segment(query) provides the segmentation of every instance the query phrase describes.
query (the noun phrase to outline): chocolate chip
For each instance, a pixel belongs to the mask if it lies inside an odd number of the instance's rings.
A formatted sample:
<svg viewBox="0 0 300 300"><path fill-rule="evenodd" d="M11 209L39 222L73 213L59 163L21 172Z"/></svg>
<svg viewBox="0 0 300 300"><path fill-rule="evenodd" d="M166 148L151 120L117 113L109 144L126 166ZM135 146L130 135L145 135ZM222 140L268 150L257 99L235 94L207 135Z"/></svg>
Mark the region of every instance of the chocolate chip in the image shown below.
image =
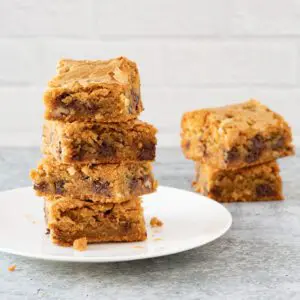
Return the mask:
<svg viewBox="0 0 300 300"><path fill-rule="evenodd" d="M89 103L87 103L84 105L85 111L89 114L94 114L98 109L98 107L93 103L87 102Z"/></svg>
<svg viewBox="0 0 300 300"><path fill-rule="evenodd" d="M144 144L141 148L138 157L138 159L143 160L153 160L155 157L155 144L153 143L146 143L148 144Z"/></svg>
<svg viewBox="0 0 300 300"><path fill-rule="evenodd" d="M275 195L274 191L270 185L268 184L260 184L256 186L256 193L258 197L262 197L271 196Z"/></svg>
<svg viewBox="0 0 300 300"><path fill-rule="evenodd" d="M60 104L65 106L66 105L63 101L62 103L62 100L69 96L69 94L65 92L63 92L63 93L56 97L57 102L60 102Z"/></svg>
<svg viewBox="0 0 300 300"><path fill-rule="evenodd" d="M186 141L184 146L186 150L189 150L191 145L191 142L190 141Z"/></svg>
<svg viewBox="0 0 300 300"><path fill-rule="evenodd" d="M63 194L65 190L64 189L65 182L64 180L60 180L54 183L55 187L55 193L59 195L62 195Z"/></svg>
<svg viewBox="0 0 300 300"><path fill-rule="evenodd" d="M240 155L238 149L235 147L231 148L228 152L227 150L224 154L224 159L226 163L231 163L238 159Z"/></svg>
<svg viewBox="0 0 300 300"><path fill-rule="evenodd" d="M281 135L280 137L277 137L274 141L273 139L272 144L271 148L274 150L278 150L277 149L283 148L284 144L284 139Z"/></svg>
<svg viewBox="0 0 300 300"><path fill-rule="evenodd" d="M61 141L59 141L58 144L57 150L58 158L61 159L62 151Z"/></svg>
<svg viewBox="0 0 300 300"><path fill-rule="evenodd" d="M47 228L45 234L45 235L49 235L50 234L50 230L51 229Z"/></svg>
<svg viewBox="0 0 300 300"><path fill-rule="evenodd" d="M80 149L73 153L72 158L73 161L82 161L84 156L84 150Z"/></svg>
<svg viewBox="0 0 300 300"><path fill-rule="evenodd" d="M112 213L113 209L114 208L112 208L108 210L103 213L103 216L106 217L107 217Z"/></svg>
<svg viewBox="0 0 300 300"><path fill-rule="evenodd" d="M100 155L106 157L110 157L114 155L115 155L116 151L116 150L113 145L110 144L105 141L103 141L101 145L99 147L99 151Z"/></svg>
<svg viewBox="0 0 300 300"><path fill-rule="evenodd" d="M131 229L132 225L130 222L126 221L120 221L120 225L123 227L124 231L127 231Z"/></svg>
<svg viewBox="0 0 300 300"><path fill-rule="evenodd" d="M93 200L89 199L84 199L84 202L93 203Z"/></svg>
<svg viewBox="0 0 300 300"><path fill-rule="evenodd" d="M33 187L34 189L35 190L43 192L46 192L48 187L48 184L46 182L43 182L39 183L35 183Z"/></svg>
<svg viewBox="0 0 300 300"><path fill-rule="evenodd" d="M135 90L131 90L132 103L131 104L130 109L130 113L134 112L138 112L139 104L139 96L138 94L133 91Z"/></svg>
<svg viewBox="0 0 300 300"><path fill-rule="evenodd" d="M265 148L265 143L264 139L261 135L257 135L250 140L251 144L249 151L248 149L248 154L246 155L245 160L247 163L251 163L257 160L261 154L263 149Z"/></svg>
<svg viewBox="0 0 300 300"><path fill-rule="evenodd" d="M210 189L210 193L211 193L213 197L217 197L217 198L221 197L222 193L222 189L218 186L213 186L211 190Z"/></svg>
<svg viewBox="0 0 300 300"><path fill-rule="evenodd" d="M93 193L98 194L105 195L103 196L111 197L110 184L108 181L106 181L99 179L101 180L94 181L92 184L92 189Z"/></svg>

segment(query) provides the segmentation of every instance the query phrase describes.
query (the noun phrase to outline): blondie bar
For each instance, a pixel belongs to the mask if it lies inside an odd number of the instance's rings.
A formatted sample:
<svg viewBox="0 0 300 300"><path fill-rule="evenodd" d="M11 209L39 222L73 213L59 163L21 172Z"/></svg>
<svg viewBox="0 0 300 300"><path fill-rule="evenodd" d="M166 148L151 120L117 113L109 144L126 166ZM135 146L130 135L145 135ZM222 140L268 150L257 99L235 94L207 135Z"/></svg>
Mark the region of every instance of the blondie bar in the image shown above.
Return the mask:
<svg viewBox="0 0 300 300"><path fill-rule="evenodd" d="M63 246L71 246L75 240L86 237L88 243L109 242L126 242L141 241L145 240L147 236L140 198L133 198L126 202L119 204L105 203L94 203L87 201L79 200L66 197L51 197L45 199L45 214L46 224L50 232L50 237L54 243Z"/></svg>
<svg viewBox="0 0 300 300"><path fill-rule="evenodd" d="M195 190L209 197L221 202L250 201L283 200L282 189L282 182L279 173L280 170L276 161L273 161L268 163L240 169L236 170L218 170L208 165L201 164L198 162L195 163L196 178L193 184Z"/></svg>
<svg viewBox="0 0 300 300"><path fill-rule="evenodd" d="M68 196L80 199L89 199L90 201L111 202L122 202L134 197L153 192L156 190L157 184L153 176L151 163L147 162L124 163L118 164L89 164L85 165L79 164L64 164L57 161L51 157L45 157L39 164L36 170L32 170L30 175L34 183L34 188L38 196L46 196L57 195Z"/></svg>
<svg viewBox="0 0 300 300"><path fill-rule="evenodd" d="M61 60L58 65L57 70L58 74L49 82L49 86L44 95L44 101L46 109L45 116L46 119L51 119L69 121L82 120L80 121L94 120L104 122L115 122L126 121L137 117L143 109L140 93L140 82L138 70L135 63L123 57L118 58L105 61L71 60Z"/></svg>
<svg viewBox="0 0 300 300"><path fill-rule="evenodd" d="M137 120L120 123L89 123L77 122L67 123L59 121L46 121L44 126L43 137L43 144L42 149L45 154L50 154L60 161L67 163L118 163L122 161L151 161L155 159L156 141L156 129L152 126L144 122Z"/></svg>
<svg viewBox="0 0 300 300"><path fill-rule="evenodd" d="M182 139L182 148L185 155L188 159L199 161L205 164L209 164L219 169L233 169L258 164L294 154L294 149L292 143L292 138L291 129L282 117L265 106L254 100L251 100L244 103L217 108L206 109L185 113L182 119L182 131L181 135Z"/></svg>

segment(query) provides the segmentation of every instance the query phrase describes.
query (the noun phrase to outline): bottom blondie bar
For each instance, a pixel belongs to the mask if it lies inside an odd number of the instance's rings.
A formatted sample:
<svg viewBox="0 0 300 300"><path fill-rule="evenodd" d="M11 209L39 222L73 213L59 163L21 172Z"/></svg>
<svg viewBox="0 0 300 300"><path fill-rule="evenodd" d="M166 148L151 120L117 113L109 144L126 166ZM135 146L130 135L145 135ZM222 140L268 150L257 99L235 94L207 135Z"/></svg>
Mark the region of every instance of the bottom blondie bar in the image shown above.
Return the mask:
<svg viewBox="0 0 300 300"><path fill-rule="evenodd" d="M234 170L218 170L206 165L195 162L196 177L193 186L196 191L220 202L253 201L283 200L282 189L282 183L277 162L273 161L271 162L251 167Z"/></svg>
<svg viewBox="0 0 300 300"><path fill-rule="evenodd" d="M126 242L141 241L145 240L147 236L140 198L134 198L120 204L104 203L97 203L65 197L47 197L45 200L45 215L46 223L50 233L51 238L54 243L63 246L71 246L75 240L85 237L88 243L109 242Z"/></svg>

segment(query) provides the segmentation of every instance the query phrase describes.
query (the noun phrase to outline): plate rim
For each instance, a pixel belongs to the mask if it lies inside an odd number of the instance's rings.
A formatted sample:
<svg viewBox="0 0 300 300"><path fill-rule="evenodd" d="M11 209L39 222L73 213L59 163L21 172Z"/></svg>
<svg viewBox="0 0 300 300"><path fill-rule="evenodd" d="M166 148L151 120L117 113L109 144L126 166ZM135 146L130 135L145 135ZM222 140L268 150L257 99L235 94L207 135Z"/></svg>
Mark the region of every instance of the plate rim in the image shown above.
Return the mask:
<svg viewBox="0 0 300 300"><path fill-rule="evenodd" d="M28 258L30 259L48 261L72 262L75 263L107 263L122 262L140 260L155 258L172 255L183 252L188 251L200 247L210 243L215 240L221 237L229 230L232 225L233 220L230 212L225 206L218 202L214 200L202 195L195 192L168 186L159 185L157 190L163 189L170 190L176 190L181 192L188 193L199 196L202 200L214 202L213 206L214 205L219 206L224 212L227 216L228 220L226 225L218 233L213 235L208 239L203 242L191 244L185 246L173 247L169 250L165 249L159 252L150 254L139 254L137 253L133 255L121 256L106 257L102 256L72 256L52 255L48 254L42 255L38 255L22 251L15 250L10 248L0 247L0 252L3 253L15 255ZM0 191L0 194L10 192L32 189L32 186L30 186L17 188Z"/></svg>

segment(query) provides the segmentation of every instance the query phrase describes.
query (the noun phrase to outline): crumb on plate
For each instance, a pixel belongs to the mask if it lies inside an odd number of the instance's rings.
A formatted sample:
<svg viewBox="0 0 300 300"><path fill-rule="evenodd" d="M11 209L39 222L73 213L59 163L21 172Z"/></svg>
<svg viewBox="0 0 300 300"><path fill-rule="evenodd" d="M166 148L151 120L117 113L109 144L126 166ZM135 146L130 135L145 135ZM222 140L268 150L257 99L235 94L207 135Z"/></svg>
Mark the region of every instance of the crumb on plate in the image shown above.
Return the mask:
<svg viewBox="0 0 300 300"><path fill-rule="evenodd" d="M10 266L9 265L8 270L11 272L15 271L16 267L16 265L14 264Z"/></svg>
<svg viewBox="0 0 300 300"><path fill-rule="evenodd" d="M87 239L86 237L82 237L84 238L76 239L73 243L73 248L76 250L81 251L85 251L87 248Z"/></svg>
<svg viewBox="0 0 300 300"><path fill-rule="evenodd" d="M156 217L152 217L150 221L151 228L152 227L159 227L163 226L163 222Z"/></svg>
<svg viewBox="0 0 300 300"><path fill-rule="evenodd" d="M154 238L154 241L161 241L163 239L161 238Z"/></svg>

